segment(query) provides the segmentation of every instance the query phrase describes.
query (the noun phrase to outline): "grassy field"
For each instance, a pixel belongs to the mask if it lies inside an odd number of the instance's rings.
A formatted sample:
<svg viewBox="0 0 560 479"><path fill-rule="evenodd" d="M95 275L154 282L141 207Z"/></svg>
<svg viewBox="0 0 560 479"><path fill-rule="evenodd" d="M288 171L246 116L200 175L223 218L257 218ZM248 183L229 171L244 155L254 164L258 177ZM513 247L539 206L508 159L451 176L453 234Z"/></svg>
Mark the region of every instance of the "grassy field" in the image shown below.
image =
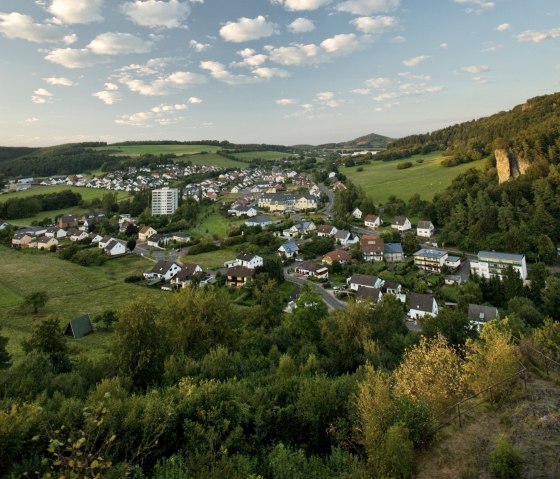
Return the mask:
<svg viewBox="0 0 560 479"><path fill-rule="evenodd" d="M194 255L183 255L180 260L184 263L195 263L200 265L204 269L211 268L209 269L214 269L223 267L226 261L234 259L238 254L238 252L232 249L220 249L220 250Z"/></svg>
<svg viewBox="0 0 560 479"><path fill-rule="evenodd" d="M194 155L203 152L214 153L222 148L218 146L208 145L141 145L110 146L93 148L97 150L114 152L115 156L138 156L146 154L160 155L161 154L188 155Z"/></svg>
<svg viewBox="0 0 560 479"><path fill-rule="evenodd" d="M139 296L151 298L161 297L165 293L137 285L124 283L124 278L130 275L140 274L152 266L150 262L136 255L132 255L111 260L101 266L87 268L59 259L54 254L35 251L22 252L0 246L0 324L3 334L9 338L8 349L15 359L22 356L21 342L28 337L35 323L48 315L57 315L63 324L77 315L87 313L94 316L108 309L117 309L129 300ZM80 352L94 357L109 353L111 346L112 334L100 331L78 340L72 340L71 344ZM20 311L19 305L26 294L41 290L48 291L49 299L45 309L36 316Z"/></svg>
<svg viewBox="0 0 560 479"><path fill-rule="evenodd" d="M239 218L226 217L219 212L217 206L213 206L208 212L209 216L203 219L201 223L196 226L196 228L191 232L198 236L212 236L216 235L219 237L225 237L234 226L243 224L246 220L244 218L238 219Z"/></svg>
<svg viewBox="0 0 560 479"><path fill-rule="evenodd" d="M255 159L268 160L279 160L285 158L291 158L296 157L299 155L290 153L275 151L253 151L255 152L250 152L236 153L232 155L241 160L248 161Z"/></svg>
<svg viewBox="0 0 560 479"><path fill-rule="evenodd" d="M213 166L225 168L245 168L247 165L244 163L235 161L217 154L213 153L209 153L207 154L194 154L187 156L179 157L191 162L196 165L209 166Z"/></svg>
<svg viewBox="0 0 560 479"><path fill-rule="evenodd" d="M367 194L372 197L375 203L384 203L391 194L406 200L418 192L423 199L431 199L435 193L442 191L448 186L455 177L471 168L483 168L485 160L473 162L453 167L445 167L441 166L442 157L441 152L435 152L427 155L418 155L405 160L387 162L375 161L368 165L363 165L363 171L357 171L358 167L346 167L340 168L340 172L347 176L353 183L364 188ZM410 168L402 170L397 169L397 165L405 161L411 161L414 166ZM415 162L420 159L424 160L422 164Z"/></svg>

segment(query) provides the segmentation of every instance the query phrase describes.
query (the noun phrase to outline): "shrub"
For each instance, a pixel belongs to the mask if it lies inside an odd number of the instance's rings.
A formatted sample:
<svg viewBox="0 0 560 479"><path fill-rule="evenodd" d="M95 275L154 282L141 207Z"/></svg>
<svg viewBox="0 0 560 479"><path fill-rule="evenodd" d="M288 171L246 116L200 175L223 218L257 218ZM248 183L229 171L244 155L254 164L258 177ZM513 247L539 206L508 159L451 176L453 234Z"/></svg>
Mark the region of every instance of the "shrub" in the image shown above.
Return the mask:
<svg viewBox="0 0 560 479"><path fill-rule="evenodd" d="M492 478L497 479L515 479L520 477L520 462L518 454L510 440L502 434L500 434L497 439L496 445L490 454L489 463L489 471Z"/></svg>
<svg viewBox="0 0 560 479"><path fill-rule="evenodd" d="M143 280L143 275L129 275L131 276L127 276L124 280L125 283L135 283L139 282Z"/></svg>
<svg viewBox="0 0 560 479"><path fill-rule="evenodd" d="M209 252L215 251L220 249L220 247L212 243L200 243L195 245L194 245L189 248L186 254L189 255L194 255Z"/></svg>
<svg viewBox="0 0 560 479"><path fill-rule="evenodd" d="M399 168L400 170L409 168L413 166L412 162L408 161L407 162L399 163L397 166L398 170Z"/></svg>

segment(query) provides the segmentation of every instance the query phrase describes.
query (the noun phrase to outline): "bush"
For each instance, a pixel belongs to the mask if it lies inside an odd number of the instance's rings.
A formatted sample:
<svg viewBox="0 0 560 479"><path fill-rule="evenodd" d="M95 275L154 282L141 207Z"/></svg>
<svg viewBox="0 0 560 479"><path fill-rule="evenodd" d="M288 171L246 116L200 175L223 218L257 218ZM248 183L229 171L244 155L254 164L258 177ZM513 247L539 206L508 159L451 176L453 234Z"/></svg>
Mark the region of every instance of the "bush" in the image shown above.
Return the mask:
<svg viewBox="0 0 560 479"><path fill-rule="evenodd" d="M409 168L413 166L412 162L408 161L407 162L399 163L397 166L398 170L399 168L400 170Z"/></svg>
<svg viewBox="0 0 560 479"><path fill-rule="evenodd" d="M215 251L220 249L220 247L212 243L199 243L199 244L191 246L188 250L186 254L189 255L195 255L203 253Z"/></svg>
<svg viewBox="0 0 560 479"><path fill-rule="evenodd" d="M496 445L490 454L489 463L489 471L492 478L497 479L516 479L520 477L520 462L518 454L510 440L502 434L500 434L497 439Z"/></svg>
<svg viewBox="0 0 560 479"><path fill-rule="evenodd" d="M127 276L124 280L125 283L135 283L140 282L144 279L143 275L129 275L131 276Z"/></svg>

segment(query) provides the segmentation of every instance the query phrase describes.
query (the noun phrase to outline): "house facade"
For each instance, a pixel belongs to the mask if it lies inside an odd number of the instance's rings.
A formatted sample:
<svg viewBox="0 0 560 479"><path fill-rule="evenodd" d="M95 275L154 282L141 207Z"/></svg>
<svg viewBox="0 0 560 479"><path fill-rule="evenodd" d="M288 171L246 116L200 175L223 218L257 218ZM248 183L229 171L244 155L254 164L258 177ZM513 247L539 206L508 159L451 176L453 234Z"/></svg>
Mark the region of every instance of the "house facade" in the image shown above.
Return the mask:
<svg viewBox="0 0 560 479"><path fill-rule="evenodd" d="M58 245L58 241L56 238L52 237L43 236L37 240L37 249L42 250L49 250L52 246L56 247Z"/></svg>
<svg viewBox="0 0 560 479"><path fill-rule="evenodd" d="M360 239L360 251L362 255L362 260L369 262L378 262L383 261L384 257L384 239L376 235L363 235Z"/></svg>
<svg viewBox="0 0 560 479"><path fill-rule="evenodd" d="M395 216L392 221L391 224L391 228L392 228L398 231L402 232L410 230L412 227L410 220L407 217L403 216Z"/></svg>
<svg viewBox="0 0 560 479"><path fill-rule="evenodd" d="M404 254L401 243L385 243L384 248L384 253L383 257L386 262L401 262L405 260Z"/></svg>
<svg viewBox="0 0 560 479"><path fill-rule="evenodd" d="M150 237L156 234L157 234L157 230L150 226L142 226L139 231L138 234L138 240L142 242L143 242L147 241Z"/></svg>
<svg viewBox="0 0 560 479"><path fill-rule="evenodd" d="M165 281L169 281L181 270L181 266L175 262L162 260L156 263L152 269L148 271L143 274L146 279L152 279L156 278L161 279Z"/></svg>
<svg viewBox="0 0 560 479"><path fill-rule="evenodd" d="M417 225L417 236L421 237L430 238L434 234L435 228L432 222L430 221L419 221Z"/></svg>
<svg viewBox="0 0 560 479"><path fill-rule="evenodd" d="M347 279L347 283L350 290L356 291L360 288L376 288L381 289L384 283L384 281L376 276L354 273L351 277Z"/></svg>
<svg viewBox="0 0 560 479"><path fill-rule="evenodd" d="M352 260L352 255L342 249L337 249L326 254L322 258L322 263L324 264L331 265L336 262L342 264L346 264Z"/></svg>
<svg viewBox="0 0 560 479"><path fill-rule="evenodd" d="M431 294L411 293L409 300L409 307L408 316L410 319L415 321L426 316L437 316L438 312L439 312L437 303L433 295Z"/></svg>
<svg viewBox="0 0 560 479"><path fill-rule="evenodd" d="M295 272L302 275L315 278L322 279L328 279L328 269L326 266L316 263L312 261L306 261L301 263L295 267Z"/></svg>
<svg viewBox="0 0 560 479"><path fill-rule="evenodd" d="M487 279L494 277L502 280L506 269L510 266L518 273L521 279L525 281L527 278L527 269L525 257L524 255L499 252L481 251L478 254L477 261L471 261L471 273Z"/></svg>
<svg viewBox="0 0 560 479"><path fill-rule="evenodd" d="M279 247L277 251L280 256L290 259L295 257L298 253L299 249L296 243L292 241L285 243Z"/></svg>
<svg viewBox="0 0 560 479"><path fill-rule="evenodd" d="M367 215L364 221L364 226L367 228L372 229L376 229L380 227L383 223L382 219L379 216L375 215Z"/></svg>
<svg viewBox="0 0 560 479"><path fill-rule="evenodd" d="M441 272L442 269L449 254L445 251L433 249L425 249L423 248L413 254L415 266L426 271L431 272Z"/></svg>
<svg viewBox="0 0 560 479"><path fill-rule="evenodd" d="M253 269L247 268L243 266L235 266L228 268L226 274L226 285L232 287L243 287L256 275L256 271Z"/></svg>
<svg viewBox="0 0 560 479"><path fill-rule="evenodd" d="M118 240L113 239L103 248L106 255L112 257L126 254L126 247L125 243Z"/></svg>

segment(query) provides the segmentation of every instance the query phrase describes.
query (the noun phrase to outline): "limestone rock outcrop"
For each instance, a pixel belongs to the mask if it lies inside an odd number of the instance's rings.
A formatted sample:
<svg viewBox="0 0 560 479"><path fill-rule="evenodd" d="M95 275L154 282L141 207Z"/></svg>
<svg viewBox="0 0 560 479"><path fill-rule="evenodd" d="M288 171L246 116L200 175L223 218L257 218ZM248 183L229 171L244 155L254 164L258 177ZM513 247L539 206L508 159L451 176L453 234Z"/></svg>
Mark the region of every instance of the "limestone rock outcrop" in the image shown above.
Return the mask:
<svg viewBox="0 0 560 479"><path fill-rule="evenodd" d="M499 184L503 183L511 178L515 178L526 173L530 165L526 159L517 157L511 152L504 149L495 149L496 167L499 179Z"/></svg>

